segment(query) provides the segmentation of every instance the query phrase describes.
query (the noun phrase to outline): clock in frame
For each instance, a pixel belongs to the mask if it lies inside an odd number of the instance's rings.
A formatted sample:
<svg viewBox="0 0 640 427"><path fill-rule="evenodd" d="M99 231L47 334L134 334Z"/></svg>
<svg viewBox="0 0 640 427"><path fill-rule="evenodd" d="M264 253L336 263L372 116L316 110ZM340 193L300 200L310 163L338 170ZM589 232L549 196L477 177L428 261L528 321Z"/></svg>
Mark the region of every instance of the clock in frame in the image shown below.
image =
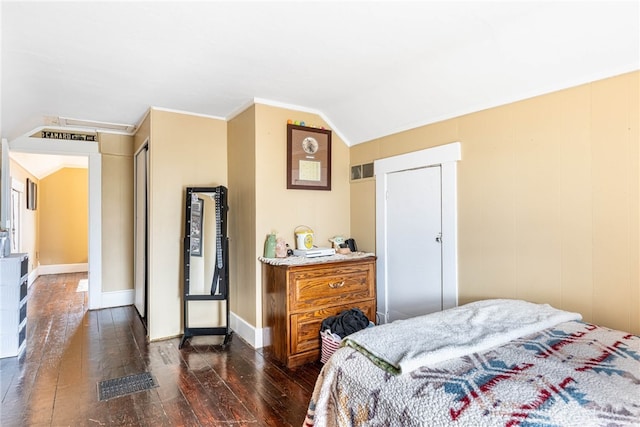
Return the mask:
<svg viewBox="0 0 640 427"><path fill-rule="evenodd" d="M327 190L331 191L331 130L314 128L292 124L287 124L287 189Z"/></svg>

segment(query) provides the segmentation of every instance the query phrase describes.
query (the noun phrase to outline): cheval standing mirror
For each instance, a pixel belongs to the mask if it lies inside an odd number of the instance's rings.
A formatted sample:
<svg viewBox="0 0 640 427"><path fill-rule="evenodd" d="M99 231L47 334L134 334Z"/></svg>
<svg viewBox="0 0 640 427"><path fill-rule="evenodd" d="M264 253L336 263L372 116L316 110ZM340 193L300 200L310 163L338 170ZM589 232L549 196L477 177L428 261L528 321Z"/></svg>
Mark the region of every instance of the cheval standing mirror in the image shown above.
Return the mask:
<svg viewBox="0 0 640 427"><path fill-rule="evenodd" d="M190 187L186 188L185 207L185 220L183 250L183 305L184 333L179 346L180 349L189 338L198 335L224 335L223 346L230 341L232 332L229 327L228 245L227 228L227 189L223 186L215 187Z"/></svg>

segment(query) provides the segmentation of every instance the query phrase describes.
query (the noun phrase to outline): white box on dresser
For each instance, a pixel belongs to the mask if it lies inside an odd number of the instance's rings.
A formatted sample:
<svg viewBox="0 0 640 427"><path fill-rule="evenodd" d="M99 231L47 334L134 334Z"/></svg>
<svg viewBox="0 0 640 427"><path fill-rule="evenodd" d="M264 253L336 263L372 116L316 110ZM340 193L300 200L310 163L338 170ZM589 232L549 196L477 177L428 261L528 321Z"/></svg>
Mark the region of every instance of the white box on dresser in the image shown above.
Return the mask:
<svg viewBox="0 0 640 427"><path fill-rule="evenodd" d="M18 356L26 346L27 304L28 280L28 254L12 254L8 257L0 258L0 358Z"/></svg>

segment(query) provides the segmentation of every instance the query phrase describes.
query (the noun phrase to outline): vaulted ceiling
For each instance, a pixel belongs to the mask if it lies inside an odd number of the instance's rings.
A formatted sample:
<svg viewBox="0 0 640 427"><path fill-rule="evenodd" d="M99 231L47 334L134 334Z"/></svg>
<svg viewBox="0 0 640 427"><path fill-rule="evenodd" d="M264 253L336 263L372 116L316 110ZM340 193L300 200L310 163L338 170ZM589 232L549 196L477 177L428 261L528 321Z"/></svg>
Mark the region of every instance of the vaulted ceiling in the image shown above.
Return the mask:
<svg viewBox="0 0 640 427"><path fill-rule="evenodd" d="M320 113L347 144L352 145L425 124L622 73L640 69L640 7L638 1L325 1L321 2L219 1L170 2L166 1L1 2L2 25L1 136L11 140L58 117L137 125L150 106L189 112L227 119L255 101Z"/></svg>

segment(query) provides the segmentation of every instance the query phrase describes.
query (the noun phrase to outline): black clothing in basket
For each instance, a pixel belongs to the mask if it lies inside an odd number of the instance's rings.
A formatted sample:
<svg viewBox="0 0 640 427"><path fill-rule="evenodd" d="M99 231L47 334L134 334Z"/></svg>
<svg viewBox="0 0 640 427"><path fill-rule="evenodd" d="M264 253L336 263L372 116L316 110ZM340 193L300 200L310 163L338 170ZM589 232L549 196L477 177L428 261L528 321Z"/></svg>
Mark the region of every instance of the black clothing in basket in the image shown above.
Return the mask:
<svg viewBox="0 0 640 427"><path fill-rule="evenodd" d="M369 326L369 320L361 310L357 308L343 311L337 315L329 317L322 321L321 327L320 331L324 331L330 329L332 333L338 335L342 338Z"/></svg>

